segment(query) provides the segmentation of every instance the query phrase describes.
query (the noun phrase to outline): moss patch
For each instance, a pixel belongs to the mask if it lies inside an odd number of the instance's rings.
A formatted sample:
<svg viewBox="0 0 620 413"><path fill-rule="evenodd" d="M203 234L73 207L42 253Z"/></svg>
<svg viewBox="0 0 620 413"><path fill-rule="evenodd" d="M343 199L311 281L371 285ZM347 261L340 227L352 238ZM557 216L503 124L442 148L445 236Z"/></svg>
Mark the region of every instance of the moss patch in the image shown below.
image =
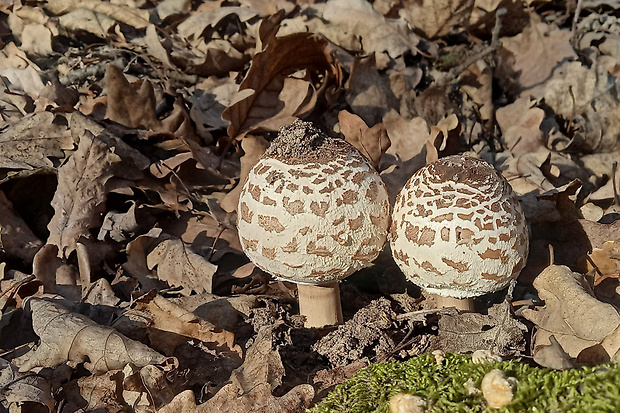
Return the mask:
<svg viewBox="0 0 620 413"><path fill-rule="evenodd" d="M469 355L447 354L442 364L438 365L433 355L425 354L404 362L380 363L366 367L355 376L335 388L329 395L310 411L323 413L332 412L362 413L371 412L389 412L389 398L396 393L408 393L425 398L429 407L425 412L483 412L487 411L508 412L616 412L620 402L620 364L608 364L595 367L561 371L532 367L517 360L506 361L499 363L473 364ZM496 368L504 371L507 376L515 377L519 383L511 404L499 409L489 408L481 392L471 392L472 384L478 390L485 374Z"/></svg>

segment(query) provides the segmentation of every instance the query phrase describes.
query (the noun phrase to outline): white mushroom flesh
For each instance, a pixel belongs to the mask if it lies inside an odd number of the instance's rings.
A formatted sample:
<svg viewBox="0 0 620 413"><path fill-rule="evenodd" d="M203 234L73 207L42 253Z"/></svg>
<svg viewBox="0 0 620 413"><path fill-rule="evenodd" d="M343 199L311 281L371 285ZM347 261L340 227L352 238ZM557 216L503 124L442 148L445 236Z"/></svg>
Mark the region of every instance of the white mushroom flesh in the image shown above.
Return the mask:
<svg viewBox="0 0 620 413"><path fill-rule="evenodd" d="M241 193L238 209L238 230L242 246L246 254L255 265L278 278L304 284L324 284L340 280L371 263L378 256L386 241L390 216L387 190L378 173L354 147L342 140L325 136L309 123L298 121L281 131L278 138L251 171Z"/></svg>
<svg viewBox="0 0 620 413"><path fill-rule="evenodd" d="M390 235L391 250L396 262L409 280L431 293L446 297L469 298L502 289L518 276L527 259L529 244L528 229L519 200L504 177L485 161L474 157L457 155L443 158L420 169L408 181L397 197L392 216Z"/></svg>

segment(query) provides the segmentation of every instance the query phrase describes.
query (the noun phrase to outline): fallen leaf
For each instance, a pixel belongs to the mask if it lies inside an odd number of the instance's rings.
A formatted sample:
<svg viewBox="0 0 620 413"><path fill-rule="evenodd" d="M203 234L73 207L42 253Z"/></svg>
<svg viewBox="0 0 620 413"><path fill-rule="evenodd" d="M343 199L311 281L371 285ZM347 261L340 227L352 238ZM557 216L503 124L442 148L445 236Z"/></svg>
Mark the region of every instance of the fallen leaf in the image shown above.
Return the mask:
<svg viewBox="0 0 620 413"><path fill-rule="evenodd" d="M118 23L113 18L103 13L99 13L95 11L84 8L79 8L59 16L58 21L60 25L70 32L76 32L83 31L94 35L101 38L106 38L111 29Z"/></svg>
<svg viewBox="0 0 620 413"><path fill-rule="evenodd" d="M407 29L405 23L386 19L373 9L372 4L364 0L329 0L326 4L323 13L323 18L340 27L346 32L360 38L365 53L374 53L378 55L386 52L393 59L408 53L417 54L417 45L421 40Z"/></svg>
<svg viewBox="0 0 620 413"><path fill-rule="evenodd" d="M374 125L381 122L385 118L387 114L396 114L400 107L400 103L392 91L390 80L386 76L382 76L378 71L376 65L375 54L365 56L356 56L352 66L350 76L345 85L345 98L355 114L359 116L369 125Z"/></svg>
<svg viewBox="0 0 620 413"><path fill-rule="evenodd" d="M503 47L499 52L500 60L499 73L504 82L513 83L517 94L527 95L531 93L531 89L541 85L552 76L553 71L564 61L576 58L576 54L570 42L572 34L570 30L557 28L557 26L540 22L532 22L522 33L510 38L500 38Z"/></svg>
<svg viewBox="0 0 620 413"><path fill-rule="evenodd" d="M187 39L192 40L201 37L204 32L207 28L216 26L222 20L232 15L236 16L243 23L249 21L258 15L256 11L245 7L215 7L213 9L192 14L189 18L185 19L177 28L178 34Z"/></svg>
<svg viewBox="0 0 620 413"><path fill-rule="evenodd" d="M163 240L147 255L146 260L147 265L150 270L156 270L157 275L160 280L168 282L172 286L182 287L184 292L188 294L192 291L199 293L206 292L211 292L212 282L212 278L218 267L203 257L195 253L184 243L180 240Z"/></svg>
<svg viewBox="0 0 620 413"><path fill-rule="evenodd" d="M61 15L81 8L107 15L114 19L124 23L137 29L142 29L147 27L149 23L149 12L146 10L135 9L123 4L117 4L103 1L93 0L51 0L45 3L45 9L56 15Z"/></svg>
<svg viewBox="0 0 620 413"><path fill-rule="evenodd" d="M461 88L474 102L478 107L481 119L485 121L493 119L495 109L493 101L493 81L492 68L482 60L478 60L477 62L469 66L460 78Z"/></svg>
<svg viewBox="0 0 620 413"><path fill-rule="evenodd" d="M115 162L119 162L120 158L111 151L108 146L88 131L81 136L77 151L70 156L68 161L58 169L58 186L52 202L55 213L48 225L50 233L47 243L57 245L59 249L59 256L67 257L75 250L77 241L82 237L87 239L91 238L90 229L98 225L100 209L106 198L105 184L112 176L112 166Z"/></svg>
<svg viewBox="0 0 620 413"><path fill-rule="evenodd" d="M141 343L131 340L111 328L98 325L88 318L80 314L70 312L57 302L35 298L29 298L26 303L26 307L31 316L34 331L39 337L41 341L38 347L13 360L20 368L19 372L24 372L36 367L55 367L67 362L78 363L83 363L86 368L94 374L102 374L108 371L121 369L128 363L132 363L140 367L150 364L165 362L166 357L154 351Z"/></svg>
<svg viewBox="0 0 620 413"><path fill-rule="evenodd" d="M500 108L496 111L496 119L502 131L502 134L507 147L515 156L530 152L534 152L541 148L545 148L541 126L543 120L545 115L543 110L535 106L536 102L527 97L523 97L518 99L514 102Z"/></svg>
<svg viewBox="0 0 620 413"><path fill-rule="evenodd" d="M410 0L406 4L407 16L413 27L423 32L427 37L431 39L444 36L451 33L456 28L466 26L469 21L474 5L474 0L424 0L420 1Z"/></svg>
<svg viewBox="0 0 620 413"><path fill-rule="evenodd" d="M547 340L551 343L548 345L539 345L534 348L533 353L533 360L541 366L558 370L570 369L576 367L574 360L567 354L552 334ZM537 333L534 333L534 339L537 339Z"/></svg>
<svg viewBox="0 0 620 413"><path fill-rule="evenodd" d="M31 262L37 252L41 248L42 243L32 232L26 223L20 217L16 215L12 205L3 192L0 189L0 256L6 255L11 258L18 258L25 262Z"/></svg>
<svg viewBox="0 0 620 413"><path fill-rule="evenodd" d="M152 299L139 301L135 309L150 314L150 322L147 329L152 346L166 354L173 354L176 347L180 344L192 339L198 340L204 343L207 347L221 355L225 356L240 364L242 353L240 346L234 343L235 337L233 332L224 330L198 317L159 295L155 295Z"/></svg>
<svg viewBox="0 0 620 413"><path fill-rule="evenodd" d="M154 91L152 86L148 80L140 81L130 85L120 69L113 65L107 65L105 79L107 99L106 118L119 123L130 128L136 128L142 126L156 130L160 129L160 123L155 114L156 103Z"/></svg>
<svg viewBox="0 0 620 413"><path fill-rule="evenodd" d="M338 115L338 120L340 124L342 134L344 135L346 141L350 143L363 154L369 162L377 169L381 158L390 146L390 140L384 125L379 123L370 128L367 125L360 117L345 110L341 110Z"/></svg>
<svg viewBox="0 0 620 413"><path fill-rule="evenodd" d="M551 265L538 275L533 283L538 292L539 298L545 301L545 306L534 310L528 309L523 310L523 316L535 324L540 331L548 334L537 335L535 346L544 346L550 344L546 341L552 334L566 353L575 358L583 349L599 343L620 325L620 316L614 307L598 300L589 293L582 275L571 271L568 267L563 266ZM575 308L581 309L578 313Z"/></svg>
<svg viewBox="0 0 620 413"><path fill-rule="evenodd" d="M241 158L241 169L239 181L236 187L227 194L225 196L220 202L220 206L224 211L229 212L236 211L239 201L240 194L244 184L250 171L258 161L270 144L263 138L259 136L246 136L241 143L241 147L245 153Z"/></svg>
<svg viewBox="0 0 620 413"><path fill-rule="evenodd" d="M39 112L25 117L20 121L0 134L0 145L3 149L0 153L0 168L13 169L30 169L48 167L52 167L57 160L65 157L63 150L73 149L74 142L66 127L54 122L56 116L50 112Z"/></svg>
<svg viewBox="0 0 620 413"><path fill-rule="evenodd" d="M510 303L505 301L488 308L488 314L469 313L455 314L443 314L440 319L437 337L431 340L430 350L439 349L445 352L471 352L482 349L491 351L500 356L512 356L520 350L524 350L527 327L512 315Z"/></svg>
<svg viewBox="0 0 620 413"><path fill-rule="evenodd" d="M419 117L408 120L402 117L398 117L389 120L384 123L391 145L380 160L378 168L387 188L392 206L397 195L410 177L429 161L428 157L437 157L437 151L434 146L434 139L431 135L426 122L423 118Z"/></svg>
<svg viewBox="0 0 620 413"><path fill-rule="evenodd" d="M56 403L52 395L51 385L49 380L39 375L26 374L19 372L16 366L3 359L0 359L0 396L3 400L3 407L19 411L21 407L30 405L32 409L38 410L30 404L43 406L47 407L47 411L52 412Z"/></svg>
<svg viewBox="0 0 620 413"><path fill-rule="evenodd" d="M274 32L266 41L264 49L254 55L250 68L240 86L235 98L222 114L222 118L230 122L227 131L230 139L239 138L252 131L274 131L287 124L291 123L295 118L307 116L314 108L320 98L332 103L338 95L342 79L342 74L340 66L334 57L326 39L310 33L297 33L277 38Z"/></svg>

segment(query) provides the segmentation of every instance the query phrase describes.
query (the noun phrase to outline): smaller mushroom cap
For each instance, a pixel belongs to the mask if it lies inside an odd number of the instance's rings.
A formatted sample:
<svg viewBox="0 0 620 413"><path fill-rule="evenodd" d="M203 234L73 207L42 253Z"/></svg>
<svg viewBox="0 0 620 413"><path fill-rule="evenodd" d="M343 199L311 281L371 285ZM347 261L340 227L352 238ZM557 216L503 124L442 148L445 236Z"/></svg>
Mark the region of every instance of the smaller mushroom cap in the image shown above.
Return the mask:
<svg viewBox="0 0 620 413"><path fill-rule="evenodd" d="M325 284L340 280L371 263L378 255L386 242L390 217L387 191L378 173L354 147L342 139L332 138L324 134L310 123L299 120L282 129L258 163L252 168L242 190L238 207L238 231L244 252L255 265L278 278L304 284Z"/></svg>
<svg viewBox="0 0 620 413"><path fill-rule="evenodd" d="M431 293L446 297L469 298L502 289L518 276L527 259L529 244L528 230L522 208L516 195L505 178L484 160L470 156L459 155L445 157L420 169L410 178L397 197L393 212L390 233L390 244L395 261L408 279Z"/></svg>

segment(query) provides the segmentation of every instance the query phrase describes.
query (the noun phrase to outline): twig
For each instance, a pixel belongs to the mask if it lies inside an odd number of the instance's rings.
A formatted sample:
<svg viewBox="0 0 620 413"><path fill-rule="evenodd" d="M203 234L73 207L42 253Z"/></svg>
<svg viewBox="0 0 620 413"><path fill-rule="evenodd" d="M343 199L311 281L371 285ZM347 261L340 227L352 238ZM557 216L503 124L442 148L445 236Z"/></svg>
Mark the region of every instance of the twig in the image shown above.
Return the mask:
<svg viewBox="0 0 620 413"><path fill-rule="evenodd" d="M620 194L617 186L618 176L618 163L616 160L612 165L612 184L614 196L614 201L617 206L620 206Z"/></svg>
<svg viewBox="0 0 620 413"><path fill-rule="evenodd" d="M577 25L579 17L581 12L582 6L582 0L578 0L577 3L573 20L571 30L572 34L571 43L573 47L573 48L577 49Z"/></svg>
<svg viewBox="0 0 620 413"><path fill-rule="evenodd" d="M496 19L494 27L492 31L492 39L490 45L484 48L477 53L465 59L465 61L459 65L453 68L448 72L447 76L437 82L435 86L437 89L445 86L453 81L471 65L500 49L503 45L499 39L499 34L501 30L501 21L500 17L508 12L506 8L501 8L496 11L495 16Z"/></svg>
<svg viewBox="0 0 620 413"><path fill-rule="evenodd" d="M438 309L416 310L418 311L409 312L397 315L396 319L400 321L409 319L416 318L421 315L433 314L436 313L440 314L449 313L453 313L455 312L454 308L436 308Z"/></svg>

